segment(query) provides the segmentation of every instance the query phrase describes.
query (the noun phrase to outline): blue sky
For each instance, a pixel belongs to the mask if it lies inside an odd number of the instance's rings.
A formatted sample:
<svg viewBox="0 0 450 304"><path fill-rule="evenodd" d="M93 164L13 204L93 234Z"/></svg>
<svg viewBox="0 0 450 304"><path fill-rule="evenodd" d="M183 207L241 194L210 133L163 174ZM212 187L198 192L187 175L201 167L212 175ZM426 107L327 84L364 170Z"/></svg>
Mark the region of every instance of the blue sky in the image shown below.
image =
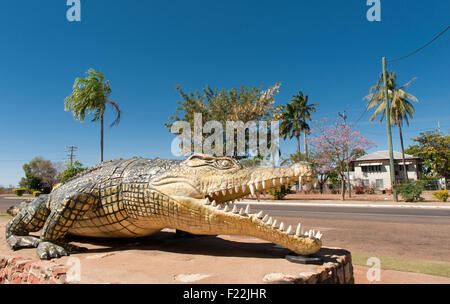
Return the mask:
<svg viewBox="0 0 450 304"><path fill-rule="evenodd" d="M173 86L179 84L185 92L200 89L208 85L228 89L242 85L268 87L277 82L283 82L275 104L285 104L299 89L310 96L310 101L321 104L312 119L335 118L338 111L347 110L349 123L355 122L365 110L364 97L381 72L381 56L392 58L403 56L424 44L449 25L450 2L439 0L382 0L382 22L368 22L366 18L366 0L331 1L283 0L279 1L253 0L173 0L169 1L113 0L82 0L81 22L68 22L66 18L66 0L34 0L2 1L0 16L0 127L2 138L0 149L0 185L17 185L23 174L22 165L38 155L56 162L65 160L65 146L78 145L78 159L86 165L95 165L99 159L99 124L87 121L82 124L74 120L70 112L64 112L64 98L71 93L74 78L82 76L91 67L102 72L110 80L113 92L110 98L119 103L124 113L119 127L107 128L105 134L105 159L139 156L171 158L170 144L174 137L163 125L174 112L179 97ZM419 132L437 128L438 120L442 129L448 133L450 126L450 40L450 32L416 55L387 67L397 73L401 84L415 77L419 78L408 90L420 99L412 124L404 132L406 147ZM365 114L356 128L377 144L376 150L387 149L386 124L368 123L369 114ZM280 144L284 153L295 151L295 141ZM393 129L394 150L400 150L397 129ZM106 116L106 123L113 121L111 111Z"/></svg>

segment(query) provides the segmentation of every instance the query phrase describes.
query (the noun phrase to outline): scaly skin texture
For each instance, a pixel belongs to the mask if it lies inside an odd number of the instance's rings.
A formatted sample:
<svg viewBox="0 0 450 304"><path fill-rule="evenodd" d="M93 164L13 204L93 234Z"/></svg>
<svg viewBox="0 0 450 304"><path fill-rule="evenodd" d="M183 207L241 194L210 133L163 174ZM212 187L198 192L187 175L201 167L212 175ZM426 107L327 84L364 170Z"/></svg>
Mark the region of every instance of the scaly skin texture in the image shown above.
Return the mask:
<svg viewBox="0 0 450 304"><path fill-rule="evenodd" d="M310 184L313 180L311 165L307 163L299 163L287 168L259 167L253 168L244 168L233 158L195 154L184 161L155 159L138 159L116 160L103 163L56 187L49 196L43 196L36 199L9 222L6 229L6 239L12 249L27 247L37 247L37 254L42 259L56 258L83 250L67 243L64 238L67 234L94 237L140 237L150 235L167 227L178 229L194 234L213 235L222 234L254 236L286 247L299 254L308 255L316 253L321 247L321 233L312 231L304 232L301 223L295 230L261 213L252 214L248 208L239 210L231 203L248 195L259 196L260 191L289 184L298 179L302 184ZM42 230L40 238L29 236L29 232Z"/></svg>

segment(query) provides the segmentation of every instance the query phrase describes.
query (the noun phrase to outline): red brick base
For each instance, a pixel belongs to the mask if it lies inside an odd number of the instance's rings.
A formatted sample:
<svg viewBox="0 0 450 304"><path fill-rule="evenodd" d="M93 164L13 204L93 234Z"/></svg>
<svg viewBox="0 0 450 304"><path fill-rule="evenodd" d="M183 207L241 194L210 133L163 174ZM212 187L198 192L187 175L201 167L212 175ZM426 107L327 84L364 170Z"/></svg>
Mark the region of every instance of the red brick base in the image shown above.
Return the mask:
<svg viewBox="0 0 450 304"><path fill-rule="evenodd" d="M67 269L63 266L54 262L50 261L33 260L29 259L6 257L0 257L0 284L62 284L67 283L66 279Z"/></svg>

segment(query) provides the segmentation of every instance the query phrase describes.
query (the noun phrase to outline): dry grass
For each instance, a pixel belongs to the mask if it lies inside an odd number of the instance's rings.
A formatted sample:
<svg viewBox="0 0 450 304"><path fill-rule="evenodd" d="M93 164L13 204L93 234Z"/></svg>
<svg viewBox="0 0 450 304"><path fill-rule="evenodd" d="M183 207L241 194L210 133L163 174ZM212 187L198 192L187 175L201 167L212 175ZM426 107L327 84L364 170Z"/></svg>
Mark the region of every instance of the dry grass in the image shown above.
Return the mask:
<svg viewBox="0 0 450 304"><path fill-rule="evenodd" d="M387 270L394 270L406 272L420 273L425 274L444 277L450 278L450 262L433 261L429 260L418 259L405 257L383 256L373 254L369 254L356 252L352 252L352 261L355 265L368 266L366 263L370 257L376 257L380 259L381 263L381 268Z"/></svg>

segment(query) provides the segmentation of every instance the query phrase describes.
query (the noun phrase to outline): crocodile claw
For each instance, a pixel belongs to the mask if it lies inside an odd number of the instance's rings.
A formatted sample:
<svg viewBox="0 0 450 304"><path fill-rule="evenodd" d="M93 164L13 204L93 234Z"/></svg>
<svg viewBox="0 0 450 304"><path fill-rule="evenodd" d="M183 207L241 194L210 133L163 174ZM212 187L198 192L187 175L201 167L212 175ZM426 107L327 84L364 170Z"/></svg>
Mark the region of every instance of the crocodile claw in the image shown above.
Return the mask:
<svg viewBox="0 0 450 304"><path fill-rule="evenodd" d="M13 235L7 238L7 242L13 251L14 250L15 250L23 248L30 248L34 247L35 248L39 246L40 240L39 238L31 236L19 236Z"/></svg>
<svg viewBox="0 0 450 304"><path fill-rule="evenodd" d="M37 255L38 255L40 259L44 259L59 258L63 256L67 256L71 253L77 253L87 251L87 248L75 246L76 245L66 244L57 244L49 242L41 242L38 247L37 250Z"/></svg>

